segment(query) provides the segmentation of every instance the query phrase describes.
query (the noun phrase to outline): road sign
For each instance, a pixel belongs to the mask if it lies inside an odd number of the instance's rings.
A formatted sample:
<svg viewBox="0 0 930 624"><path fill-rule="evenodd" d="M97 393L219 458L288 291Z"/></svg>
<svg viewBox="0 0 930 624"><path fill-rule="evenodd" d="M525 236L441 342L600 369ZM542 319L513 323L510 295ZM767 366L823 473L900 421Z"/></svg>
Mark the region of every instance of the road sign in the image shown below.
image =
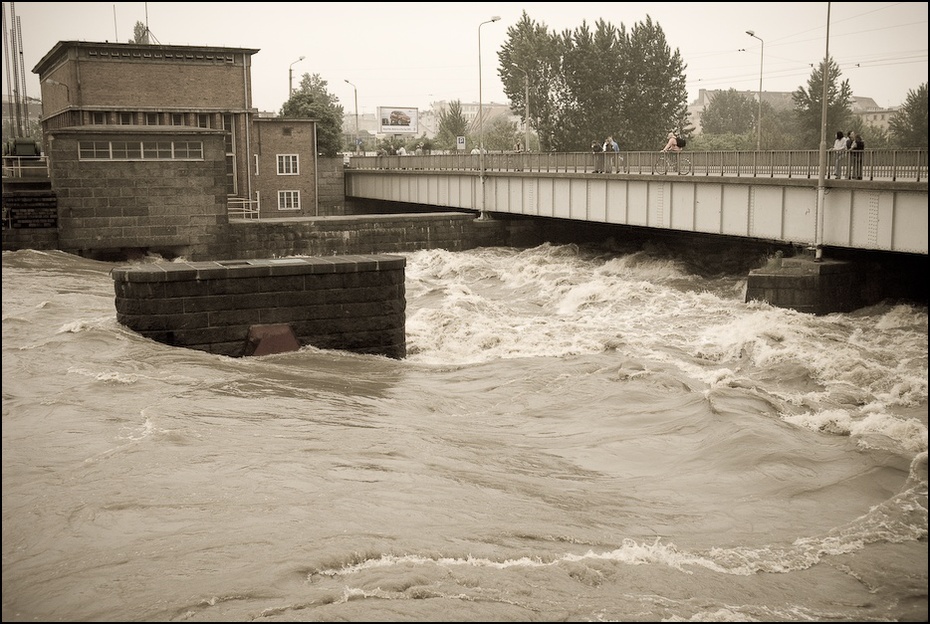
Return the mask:
<svg viewBox="0 0 930 624"><path fill-rule="evenodd" d="M457 136L456 139L456 149L459 150L465 150L466 148L466 137L464 136Z"/></svg>

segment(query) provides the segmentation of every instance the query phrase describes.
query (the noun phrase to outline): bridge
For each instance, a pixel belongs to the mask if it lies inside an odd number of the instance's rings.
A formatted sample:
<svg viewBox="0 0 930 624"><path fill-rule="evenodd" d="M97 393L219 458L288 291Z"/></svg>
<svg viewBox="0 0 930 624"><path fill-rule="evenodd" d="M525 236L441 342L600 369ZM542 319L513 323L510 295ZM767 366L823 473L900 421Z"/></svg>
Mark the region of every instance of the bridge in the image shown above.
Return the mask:
<svg viewBox="0 0 930 624"><path fill-rule="evenodd" d="M861 157L861 179L833 179L833 155L829 153L822 177L819 151L725 152L681 152L661 162L656 152L623 152L619 154L563 153L505 153L350 157L345 169L347 199L369 199L474 211L481 217L491 217L496 213L572 220L759 239L816 248L833 247L927 255L928 247L927 149L913 150L865 150ZM847 158L843 165L844 178L849 175L851 162Z"/></svg>

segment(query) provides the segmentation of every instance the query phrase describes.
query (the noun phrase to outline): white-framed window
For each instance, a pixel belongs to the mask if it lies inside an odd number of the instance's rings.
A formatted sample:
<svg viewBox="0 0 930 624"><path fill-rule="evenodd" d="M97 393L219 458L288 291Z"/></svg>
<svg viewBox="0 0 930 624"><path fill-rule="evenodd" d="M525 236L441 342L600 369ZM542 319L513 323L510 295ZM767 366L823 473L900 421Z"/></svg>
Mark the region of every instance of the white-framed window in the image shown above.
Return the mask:
<svg viewBox="0 0 930 624"><path fill-rule="evenodd" d="M142 146L141 142L135 141L111 141L112 160L138 160L142 158Z"/></svg>
<svg viewBox="0 0 930 624"><path fill-rule="evenodd" d="M93 160L110 159L110 141L81 141L79 144L79 158L82 160Z"/></svg>
<svg viewBox="0 0 930 624"><path fill-rule="evenodd" d="M131 141L78 141L79 160L203 160L203 143L198 141L143 141L139 142Z"/></svg>
<svg viewBox="0 0 930 624"><path fill-rule="evenodd" d="M198 114L197 119L197 123L198 127L203 128L211 128L211 115L207 114Z"/></svg>
<svg viewBox="0 0 930 624"><path fill-rule="evenodd" d="M106 125L106 113L101 111L95 111L91 113L91 125Z"/></svg>
<svg viewBox="0 0 930 624"><path fill-rule="evenodd" d="M299 175L299 158L297 154L279 154L277 157L277 171L278 175Z"/></svg>
<svg viewBox="0 0 930 624"><path fill-rule="evenodd" d="M159 113L149 112L145 114L145 125L159 125Z"/></svg>
<svg viewBox="0 0 930 624"><path fill-rule="evenodd" d="M184 120L184 114L180 113L172 113L171 116L171 125L180 126L185 125Z"/></svg>
<svg viewBox="0 0 930 624"><path fill-rule="evenodd" d="M278 210L282 210L293 211L300 210L300 192L295 190L286 190L282 191L278 191Z"/></svg>
<svg viewBox="0 0 930 624"><path fill-rule="evenodd" d="M128 112L119 112L119 125L134 125L135 121L135 114Z"/></svg>

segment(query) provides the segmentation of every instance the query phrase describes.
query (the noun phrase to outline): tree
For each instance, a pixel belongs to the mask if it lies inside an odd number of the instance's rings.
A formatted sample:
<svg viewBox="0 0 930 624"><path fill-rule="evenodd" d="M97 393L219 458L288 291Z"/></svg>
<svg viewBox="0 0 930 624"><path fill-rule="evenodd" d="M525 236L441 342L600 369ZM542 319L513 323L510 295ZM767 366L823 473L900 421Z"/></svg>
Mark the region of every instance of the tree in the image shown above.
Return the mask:
<svg viewBox="0 0 930 624"><path fill-rule="evenodd" d="M552 149L551 137L558 124L554 115L556 108L555 96L562 81L560 45L556 35L549 32L545 24L536 24L524 11L519 22L508 29L508 39L498 52L499 66L498 72L513 110L522 116L526 116L526 87L529 86L529 103L531 123L539 138L540 150L547 151Z"/></svg>
<svg viewBox="0 0 930 624"><path fill-rule="evenodd" d="M448 109L444 107L440 112L438 132L435 140L436 144L440 149L453 150L456 148L456 136L468 136L468 123L463 114L460 100L455 100L449 103Z"/></svg>
<svg viewBox="0 0 930 624"><path fill-rule="evenodd" d="M327 157L335 157L342 146L342 128L344 109L338 102L337 98L327 90L328 81L322 79L319 74L304 74L299 86L285 103L280 112L280 117L301 118L309 118L317 120L317 150L320 155Z"/></svg>
<svg viewBox="0 0 930 624"><path fill-rule="evenodd" d="M134 35L132 39L130 39L128 43L135 44L150 44L149 31L146 25L142 21L137 21L134 26Z"/></svg>
<svg viewBox="0 0 930 624"><path fill-rule="evenodd" d="M795 110L798 119L798 130L803 143L809 149L819 146L821 141L823 90L823 78L824 62L814 68L808 80L808 90L801 86L793 95ZM831 128L843 128L849 125L852 118L850 104L853 95L847 79L838 83L841 73L838 66L833 59L829 57L826 64L829 79L827 95L827 115L826 124L828 140Z"/></svg>
<svg viewBox="0 0 930 624"><path fill-rule="evenodd" d="M529 79L531 112L542 150L587 151L592 139L601 141L612 134L625 149L658 149L670 128L689 135L684 67L679 53L671 51L660 27L648 17L645 23L636 24L628 33L625 26L619 28L599 19L592 29L584 21L578 29L557 34L548 32L545 25L535 23L524 13L520 22L508 30L508 39L499 52L499 73L515 113L525 101L525 80Z"/></svg>
<svg viewBox="0 0 930 624"><path fill-rule="evenodd" d="M621 27L621 36L624 42L625 80L619 91L624 129L619 133L627 150L656 150L662 148L668 131L675 130L687 138L691 132L687 109L686 66L677 50L673 53L660 26L647 15L646 22L634 25L628 34Z"/></svg>
<svg viewBox="0 0 930 624"><path fill-rule="evenodd" d="M915 90L909 90L907 98L901 108L895 112L889 121L889 129L893 143L898 147L917 148L926 147L928 135L928 83L924 82Z"/></svg>
<svg viewBox="0 0 930 624"><path fill-rule="evenodd" d="M485 135L484 140L485 149L493 151L508 151L513 150L514 144L518 141L522 142L522 138L520 135L517 124L505 115L497 115L486 122L484 130Z"/></svg>
<svg viewBox="0 0 930 624"><path fill-rule="evenodd" d="M758 113L758 104L751 98L731 88L731 89L716 94L704 108L702 112L701 121L703 133L714 134L749 134L754 130Z"/></svg>

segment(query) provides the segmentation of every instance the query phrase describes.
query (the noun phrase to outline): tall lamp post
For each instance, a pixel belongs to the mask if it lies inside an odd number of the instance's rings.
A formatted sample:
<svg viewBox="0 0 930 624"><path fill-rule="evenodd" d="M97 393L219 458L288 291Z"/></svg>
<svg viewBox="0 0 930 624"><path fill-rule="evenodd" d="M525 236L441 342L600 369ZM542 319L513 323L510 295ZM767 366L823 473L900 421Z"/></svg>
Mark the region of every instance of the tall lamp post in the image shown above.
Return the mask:
<svg viewBox="0 0 930 624"><path fill-rule="evenodd" d="M481 61L481 27L485 24L491 23L501 20L500 16L493 16L491 19L480 23L478 27L478 56L479 78L479 112L478 116L479 126L479 168L481 192L481 202L480 219L486 219L484 185L484 155L483 132L483 107L482 84Z"/></svg>
<svg viewBox="0 0 930 624"><path fill-rule="evenodd" d="M761 42L760 61L760 72L759 83L758 104L757 135L757 151L761 151L761 130L762 108L762 89L764 54L764 40L756 35L753 30L747 30L746 33L752 37L757 39Z"/></svg>
<svg viewBox="0 0 930 624"><path fill-rule="evenodd" d="M354 93L355 121L355 152L358 153L359 149L359 129L358 112L357 89L355 85L348 80L346 79L343 81L353 87Z"/></svg>
<svg viewBox="0 0 930 624"><path fill-rule="evenodd" d="M524 151L529 151L530 134L529 125L530 114L529 97L529 88L528 73L516 65L512 65L513 68L523 73L525 86L525 113L524 126L525 132Z"/></svg>
<svg viewBox="0 0 930 624"><path fill-rule="evenodd" d="M293 85L292 87L293 79L293 65L305 59L305 56L301 56L289 65L289 88L288 97L290 97L293 92Z"/></svg>

